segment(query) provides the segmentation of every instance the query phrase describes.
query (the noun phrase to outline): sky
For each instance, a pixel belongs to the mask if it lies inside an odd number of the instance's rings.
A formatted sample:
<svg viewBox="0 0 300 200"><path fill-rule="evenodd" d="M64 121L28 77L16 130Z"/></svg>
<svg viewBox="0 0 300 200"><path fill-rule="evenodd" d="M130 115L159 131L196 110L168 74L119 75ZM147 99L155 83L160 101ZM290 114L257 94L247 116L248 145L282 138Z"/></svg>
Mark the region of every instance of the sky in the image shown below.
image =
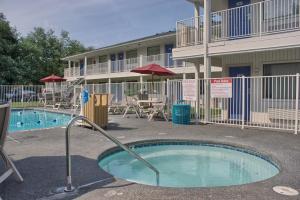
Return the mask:
<svg viewBox="0 0 300 200"><path fill-rule="evenodd" d="M184 0L0 0L0 12L3 12L9 22L24 36L33 30L33 28L39 26L48 29L54 29L58 35L63 29L69 32L72 39L76 39L80 41L86 46L92 46L97 48L146 36L175 29L177 20L189 18L193 16L193 5Z"/></svg>

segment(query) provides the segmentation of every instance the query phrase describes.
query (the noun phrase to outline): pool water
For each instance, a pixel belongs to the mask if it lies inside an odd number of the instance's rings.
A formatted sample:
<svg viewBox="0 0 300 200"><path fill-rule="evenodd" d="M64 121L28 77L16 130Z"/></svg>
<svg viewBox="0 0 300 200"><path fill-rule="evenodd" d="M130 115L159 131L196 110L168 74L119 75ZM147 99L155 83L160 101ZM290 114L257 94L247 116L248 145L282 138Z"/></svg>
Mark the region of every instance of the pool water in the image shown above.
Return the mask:
<svg viewBox="0 0 300 200"><path fill-rule="evenodd" d="M28 130L41 129L57 127L66 126L69 121L70 121L71 117L71 115L52 112L43 111L39 110L27 109L21 110L17 109L13 109L11 112L9 128L9 132L25 131Z"/></svg>
<svg viewBox="0 0 300 200"><path fill-rule="evenodd" d="M279 169L276 166L266 159L253 154L247 153L245 150L223 145L201 144L179 142L175 143L161 143L156 143L137 146L134 149L140 156L150 162L153 166L157 168L160 173L160 179L159 186L172 187L209 187L228 186L245 184L259 181L267 179L279 173ZM99 157L99 166L107 172L119 178L125 179L129 181L149 185L156 185L155 173L124 151L119 150L109 154Z"/></svg>

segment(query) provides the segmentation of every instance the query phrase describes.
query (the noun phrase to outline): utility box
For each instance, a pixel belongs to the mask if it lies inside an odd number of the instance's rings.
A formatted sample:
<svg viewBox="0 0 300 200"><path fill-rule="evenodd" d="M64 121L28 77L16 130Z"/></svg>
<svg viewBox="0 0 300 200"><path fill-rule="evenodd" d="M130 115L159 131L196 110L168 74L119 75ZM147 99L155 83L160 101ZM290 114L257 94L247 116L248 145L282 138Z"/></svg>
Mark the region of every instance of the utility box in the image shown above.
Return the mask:
<svg viewBox="0 0 300 200"><path fill-rule="evenodd" d="M102 128L106 129L108 125L108 94L91 94L88 101L84 106L84 116Z"/></svg>

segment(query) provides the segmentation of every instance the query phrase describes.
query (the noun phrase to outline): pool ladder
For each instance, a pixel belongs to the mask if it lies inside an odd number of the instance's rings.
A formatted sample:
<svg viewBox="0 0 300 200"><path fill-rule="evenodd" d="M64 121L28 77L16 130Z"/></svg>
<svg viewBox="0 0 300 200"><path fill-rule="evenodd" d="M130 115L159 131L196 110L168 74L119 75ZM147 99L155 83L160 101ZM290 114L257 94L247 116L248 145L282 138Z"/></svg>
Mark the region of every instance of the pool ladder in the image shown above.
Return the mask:
<svg viewBox="0 0 300 200"><path fill-rule="evenodd" d="M156 181L157 187L159 184L159 171L151 164L136 153L128 148L127 146L123 144L118 140L115 137L111 136L104 130L96 124L90 121L90 120L83 116L77 116L73 118L72 118L68 124L66 128L65 134L66 142L66 186L64 189L65 192L71 192L75 190L75 188L72 184L71 167L70 143L70 129L75 122L80 120L85 122L102 134L104 136L128 153L133 157L141 162L147 167L156 173Z"/></svg>

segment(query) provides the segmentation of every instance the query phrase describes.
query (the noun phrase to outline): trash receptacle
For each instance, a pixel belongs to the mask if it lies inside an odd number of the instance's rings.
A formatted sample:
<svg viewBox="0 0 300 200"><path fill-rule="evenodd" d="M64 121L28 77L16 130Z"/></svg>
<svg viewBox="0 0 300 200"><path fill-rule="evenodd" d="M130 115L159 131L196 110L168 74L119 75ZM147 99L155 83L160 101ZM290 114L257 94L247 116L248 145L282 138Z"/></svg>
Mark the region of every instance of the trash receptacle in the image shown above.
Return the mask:
<svg viewBox="0 0 300 200"><path fill-rule="evenodd" d="M188 104L174 104L172 108L172 122L175 124L182 124L186 125L190 124L190 122L191 106Z"/></svg>
<svg viewBox="0 0 300 200"><path fill-rule="evenodd" d="M84 106L84 116L99 126L103 128L107 128L108 122L108 94L91 94L87 102Z"/></svg>

